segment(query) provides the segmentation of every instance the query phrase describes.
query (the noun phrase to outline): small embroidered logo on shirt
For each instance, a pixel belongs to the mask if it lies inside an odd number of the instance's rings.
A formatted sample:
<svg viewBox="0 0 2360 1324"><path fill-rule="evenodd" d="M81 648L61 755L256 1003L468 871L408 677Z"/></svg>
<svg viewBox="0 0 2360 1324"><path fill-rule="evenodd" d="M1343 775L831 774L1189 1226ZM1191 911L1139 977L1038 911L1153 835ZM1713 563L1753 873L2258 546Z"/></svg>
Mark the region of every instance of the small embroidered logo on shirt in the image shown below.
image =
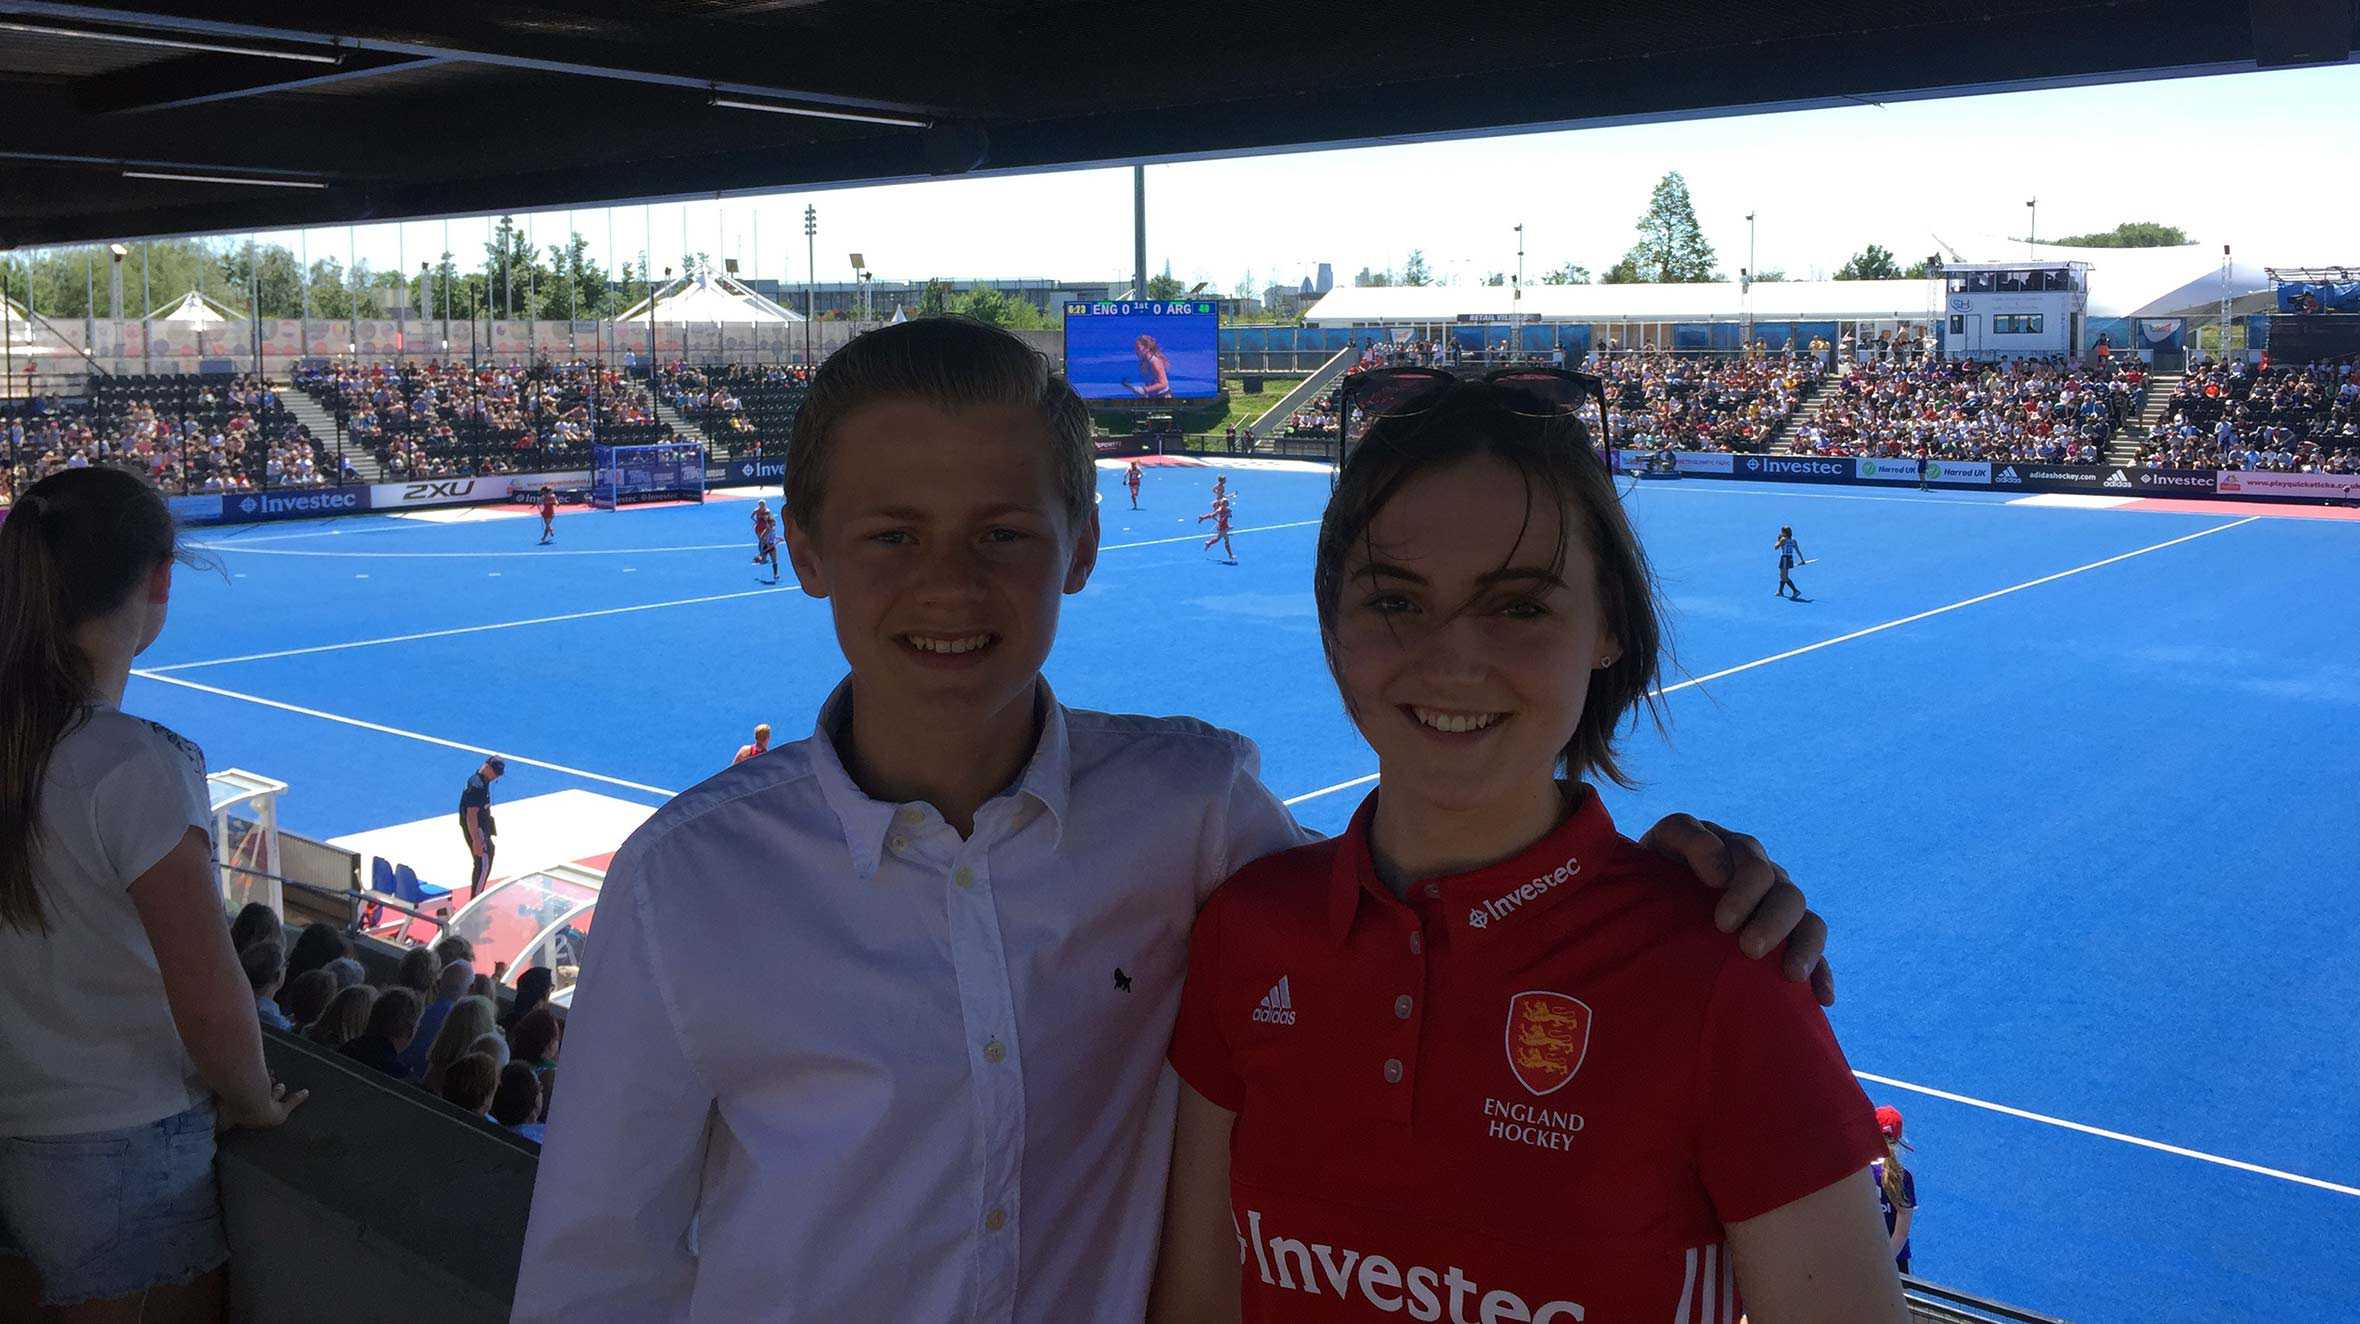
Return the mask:
<svg viewBox="0 0 2360 1324"><path fill-rule="evenodd" d="M1288 977L1282 977L1269 991L1257 1006L1252 1015L1253 1021L1280 1025L1295 1025L1296 1014L1292 1001Z"/></svg>
<svg viewBox="0 0 2360 1324"><path fill-rule="evenodd" d="M1132 990L1134 979L1118 966L1114 971L1113 976L1114 984L1118 991L1126 993Z"/></svg>

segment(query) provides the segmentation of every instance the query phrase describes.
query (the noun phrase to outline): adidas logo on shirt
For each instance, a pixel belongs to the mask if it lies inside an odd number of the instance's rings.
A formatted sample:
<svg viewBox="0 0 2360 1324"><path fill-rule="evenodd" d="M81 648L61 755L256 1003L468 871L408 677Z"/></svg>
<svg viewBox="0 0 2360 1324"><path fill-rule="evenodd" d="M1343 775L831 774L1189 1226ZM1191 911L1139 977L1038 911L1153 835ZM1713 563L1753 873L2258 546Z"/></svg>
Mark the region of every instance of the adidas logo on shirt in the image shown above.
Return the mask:
<svg viewBox="0 0 2360 1324"><path fill-rule="evenodd" d="M1252 1014L1252 1019L1256 1022L1290 1026L1296 1024L1296 1012L1293 1006L1288 978L1282 976L1259 1003Z"/></svg>

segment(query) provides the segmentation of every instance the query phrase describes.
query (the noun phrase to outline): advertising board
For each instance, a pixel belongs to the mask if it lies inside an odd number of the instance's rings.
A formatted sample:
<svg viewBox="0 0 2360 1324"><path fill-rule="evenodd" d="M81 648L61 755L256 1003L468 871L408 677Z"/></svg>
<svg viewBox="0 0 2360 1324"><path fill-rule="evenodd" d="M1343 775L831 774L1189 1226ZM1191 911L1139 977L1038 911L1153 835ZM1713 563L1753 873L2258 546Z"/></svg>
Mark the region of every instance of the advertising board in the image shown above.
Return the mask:
<svg viewBox="0 0 2360 1324"><path fill-rule="evenodd" d="M263 491L221 495L222 517L225 522L253 522L309 518L361 512L370 509L370 488L355 486Z"/></svg>

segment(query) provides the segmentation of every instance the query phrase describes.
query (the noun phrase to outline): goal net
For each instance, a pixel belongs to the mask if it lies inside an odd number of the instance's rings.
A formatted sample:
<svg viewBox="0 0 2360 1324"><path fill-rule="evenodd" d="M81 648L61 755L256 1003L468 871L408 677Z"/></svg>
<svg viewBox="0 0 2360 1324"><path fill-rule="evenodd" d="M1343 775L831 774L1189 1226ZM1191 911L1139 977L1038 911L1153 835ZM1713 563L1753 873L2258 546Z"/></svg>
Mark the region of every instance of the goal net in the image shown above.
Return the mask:
<svg viewBox="0 0 2360 1324"><path fill-rule="evenodd" d="M698 444L672 443L601 446L595 448L590 503L596 508L611 509L628 503L661 500L704 500L706 451Z"/></svg>

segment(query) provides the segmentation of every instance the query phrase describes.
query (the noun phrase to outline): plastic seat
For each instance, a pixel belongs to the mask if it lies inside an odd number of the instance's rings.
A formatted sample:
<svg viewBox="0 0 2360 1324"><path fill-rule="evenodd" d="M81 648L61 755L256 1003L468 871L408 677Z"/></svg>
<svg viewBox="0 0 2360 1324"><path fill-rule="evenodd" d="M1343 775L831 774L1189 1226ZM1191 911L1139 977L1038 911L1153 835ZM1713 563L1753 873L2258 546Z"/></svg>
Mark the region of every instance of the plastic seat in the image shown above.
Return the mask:
<svg viewBox="0 0 2360 1324"><path fill-rule="evenodd" d="M422 883L408 865L397 865L394 871L397 896L414 906L423 907L427 902L449 896L451 890Z"/></svg>

